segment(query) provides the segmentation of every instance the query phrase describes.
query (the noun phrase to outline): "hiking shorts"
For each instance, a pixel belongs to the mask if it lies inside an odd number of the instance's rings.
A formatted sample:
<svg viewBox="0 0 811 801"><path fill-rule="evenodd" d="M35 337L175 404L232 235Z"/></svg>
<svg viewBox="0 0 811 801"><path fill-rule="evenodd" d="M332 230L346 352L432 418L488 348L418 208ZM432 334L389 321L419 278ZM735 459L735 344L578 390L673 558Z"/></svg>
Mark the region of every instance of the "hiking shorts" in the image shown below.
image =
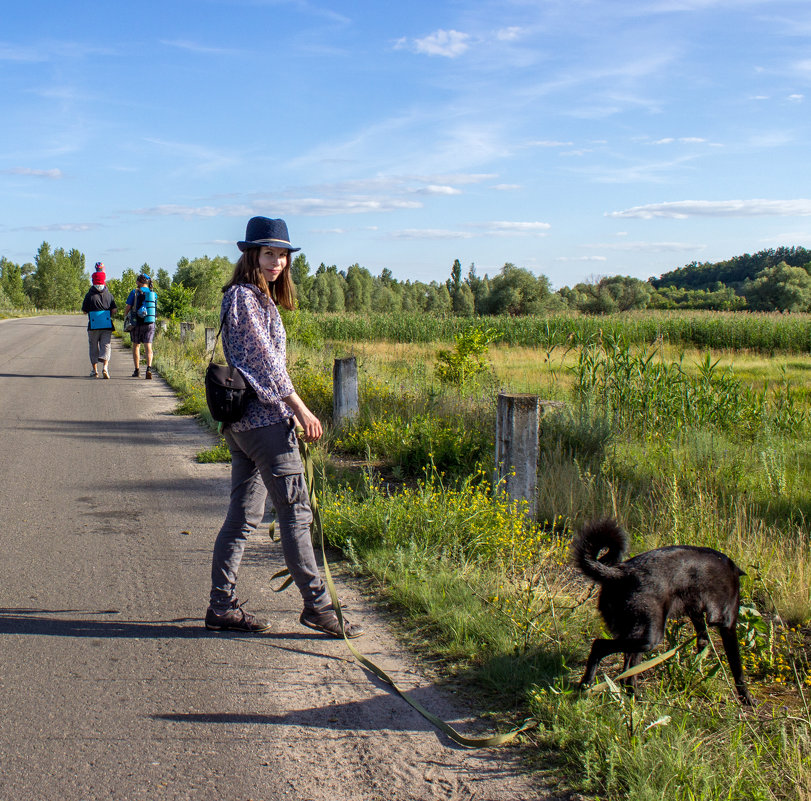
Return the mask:
<svg viewBox="0 0 811 801"><path fill-rule="evenodd" d="M153 342L155 330L155 323L144 323L135 326L130 333L132 344L148 344Z"/></svg>

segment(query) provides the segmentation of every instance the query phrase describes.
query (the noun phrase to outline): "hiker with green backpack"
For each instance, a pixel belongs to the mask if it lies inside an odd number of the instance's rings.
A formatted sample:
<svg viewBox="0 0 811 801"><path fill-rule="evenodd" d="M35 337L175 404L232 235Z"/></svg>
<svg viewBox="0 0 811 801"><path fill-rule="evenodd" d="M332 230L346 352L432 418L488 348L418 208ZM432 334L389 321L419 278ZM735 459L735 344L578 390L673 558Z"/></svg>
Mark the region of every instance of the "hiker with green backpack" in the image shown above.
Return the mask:
<svg viewBox="0 0 811 801"><path fill-rule="evenodd" d="M152 379L153 343L157 310L157 294L154 290L151 277L143 273L137 276L137 288L130 292L126 302L125 314L131 314L135 324L129 332L131 337L134 366L132 377L140 377L140 345L144 344L147 365L145 379Z"/></svg>

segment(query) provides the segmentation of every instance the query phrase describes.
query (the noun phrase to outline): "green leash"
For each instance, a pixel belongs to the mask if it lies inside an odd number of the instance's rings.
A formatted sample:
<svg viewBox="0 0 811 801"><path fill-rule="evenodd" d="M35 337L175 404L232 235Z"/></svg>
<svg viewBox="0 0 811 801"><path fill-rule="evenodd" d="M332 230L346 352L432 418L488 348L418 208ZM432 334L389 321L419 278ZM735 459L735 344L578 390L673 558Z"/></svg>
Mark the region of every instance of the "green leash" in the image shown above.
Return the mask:
<svg viewBox="0 0 811 801"><path fill-rule="evenodd" d="M537 726L538 722L532 719L525 720L521 726L506 733L483 737L468 737L460 733L447 723L429 711L403 691L385 671L356 649L346 636L342 610L334 585L325 550L324 536L316 494L313 463L308 444L299 438L299 444L303 463L315 528L319 539L327 588L342 631L344 640L348 648L357 661L380 679L393 688L395 692L421 715L458 744L470 748L479 748L497 746L510 742L518 735ZM285 582L275 592L282 592L293 581L285 569L275 573L271 580L287 576ZM271 526L271 539L275 528ZM301 434L304 430L298 429L296 433Z"/></svg>

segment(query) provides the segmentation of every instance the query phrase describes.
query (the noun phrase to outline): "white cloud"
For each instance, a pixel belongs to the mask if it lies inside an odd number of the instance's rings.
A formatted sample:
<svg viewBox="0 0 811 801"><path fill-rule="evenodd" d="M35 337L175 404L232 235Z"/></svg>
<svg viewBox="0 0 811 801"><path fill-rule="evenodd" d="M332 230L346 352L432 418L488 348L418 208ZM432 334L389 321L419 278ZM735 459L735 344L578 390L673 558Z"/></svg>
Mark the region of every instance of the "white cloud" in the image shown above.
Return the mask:
<svg viewBox="0 0 811 801"><path fill-rule="evenodd" d="M48 178L49 179L60 179L64 176L60 169L48 169L46 170L20 167L16 167L0 171L0 174L17 175Z"/></svg>
<svg viewBox="0 0 811 801"><path fill-rule="evenodd" d="M43 48L37 47L30 47L26 48L6 43L0 43L0 61L31 62L40 62L48 60L48 54Z"/></svg>
<svg viewBox="0 0 811 801"><path fill-rule="evenodd" d="M787 99L792 102L801 102L804 100L804 96L805 95L796 93L794 94L789 95Z"/></svg>
<svg viewBox="0 0 811 801"><path fill-rule="evenodd" d="M235 55L241 52L236 50L204 45L188 40L161 40L161 44L166 46L204 55Z"/></svg>
<svg viewBox="0 0 811 801"><path fill-rule="evenodd" d="M556 258L555 262L591 262L595 261L602 262L607 261L607 257L595 255L593 256L589 256L569 257L565 256Z"/></svg>
<svg viewBox="0 0 811 801"><path fill-rule="evenodd" d="M11 230L22 231L59 232L82 232L95 230L101 227L97 224L93 223L67 223L65 224L54 224L34 226L29 226L13 229Z"/></svg>
<svg viewBox="0 0 811 801"><path fill-rule="evenodd" d="M703 244L697 244L681 242L656 242L634 241L636 242L606 243L600 243L583 245L582 247L589 249L596 249L620 252L661 253L672 252L695 251L703 250L706 246Z"/></svg>
<svg viewBox="0 0 811 801"><path fill-rule="evenodd" d="M461 190L451 186L435 185L430 184L415 190L417 194L436 195L457 195L462 194Z"/></svg>
<svg viewBox="0 0 811 801"><path fill-rule="evenodd" d="M489 221L480 223L465 223L465 230L435 229L407 229L391 232L389 236L396 239L470 239L484 237L502 237L535 235L536 236L545 236L550 224L543 222L501 221Z"/></svg>
<svg viewBox="0 0 811 801"><path fill-rule="evenodd" d="M509 235L518 234L522 235L531 234L542 235L552 227L549 223L541 222L496 221L479 224L470 224L477 226L481 225L483 232L498 235Z"/></svg>
<svg viewBox="0 0 811 801"><path fill-rule="evenodd" d="M657 218L684 219L691 217L740 217L763 216L811 216L811 199L780 200L752 199L750 200L704 201L678 201L644 205L605 214L609 217L650 219Z"/></svg>
<svg viewBox="0 0 811 801"><path fill-rule="evenodd" d="M529 146L536 147L547 147L551 148L566 147L571 147L574 143L570 141L539 140L528 142Z"/></svg>
<svg viewBox="0 0 811 801"><path fill-rule="evenodd" d="M387 198L380 199L368 198L310 198L282 199L274 197L271 205L283 215L320 216L332 215L388 212L397 210L422 208L422 202ZM251 205L215 206L190 206L171 204L132 210L131 213L143 216L178 216L186 218L237 217L248 217L262 213L272 201L262 199Z"/></svg>
<svg viewBox="0 0 811 801"><path fill-rule="evenodd" d="M666 137L653 142L654 145L660 145L676 143L676 142L684 144L697 144L704 143L708 140L700 137L684 137L678 138L670 137Z"/></svg>
<svg viewBox="0 0 811 801"><path fill-rule="evenodd" d="M518 190L522 189L522 185L518 184L496 184L492 188L498 191L511 191Z"/></svg>
<svg viewBox="0 0 811 801"><path fill-rule="evenodd" d="M430 55L455 58L465 53L469 48L470 35L453 30L447 30L440 29L424 38L414 40L411 47L415 52ZM398 44L402 44L405 40L401 40Z"/></svg>
<svg viewBox="0 0 811 801"><path fill-rule="evenodd" d="M525 33L524 29L518 26L512 26L507 28L501 29L496 32L496 38L500 41L514 41L519 38Z"/></svg>
<svg viewBox="0 0 811 801"><path fill-rule="evenodd" d="M477 235L471 232L440 229L402 229L402 230L390 232L389 238L396 239L418 240L429 239L472 239Z"/></svg>

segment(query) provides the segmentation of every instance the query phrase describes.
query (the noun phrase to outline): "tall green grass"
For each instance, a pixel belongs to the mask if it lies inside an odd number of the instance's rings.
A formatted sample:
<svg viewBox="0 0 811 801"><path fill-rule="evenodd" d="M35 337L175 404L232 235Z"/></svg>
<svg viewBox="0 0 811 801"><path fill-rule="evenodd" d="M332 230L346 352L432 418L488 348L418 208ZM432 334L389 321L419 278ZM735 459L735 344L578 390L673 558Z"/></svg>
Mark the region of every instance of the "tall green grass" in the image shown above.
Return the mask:
<svg viewBox="0 0 811 801"><path fill-rule="evenodd" d="M547 348L577 346L603 337L624 338L629 344L650 345L659 340L675 345L713 349L752 350L770 353L778 352L803 353L811 350L811 314L795 314L730 312L689 312L648 311L596 316L589 316L572 313L558 313L545 316L512 317L508 316L474 318L433 316L424 314L369 314L365 315L300 313L303 319L311 319L325 339L346 342L389 340L399 342L452 342L455 336L474 326L492 328L504 344Z"/></svg>

